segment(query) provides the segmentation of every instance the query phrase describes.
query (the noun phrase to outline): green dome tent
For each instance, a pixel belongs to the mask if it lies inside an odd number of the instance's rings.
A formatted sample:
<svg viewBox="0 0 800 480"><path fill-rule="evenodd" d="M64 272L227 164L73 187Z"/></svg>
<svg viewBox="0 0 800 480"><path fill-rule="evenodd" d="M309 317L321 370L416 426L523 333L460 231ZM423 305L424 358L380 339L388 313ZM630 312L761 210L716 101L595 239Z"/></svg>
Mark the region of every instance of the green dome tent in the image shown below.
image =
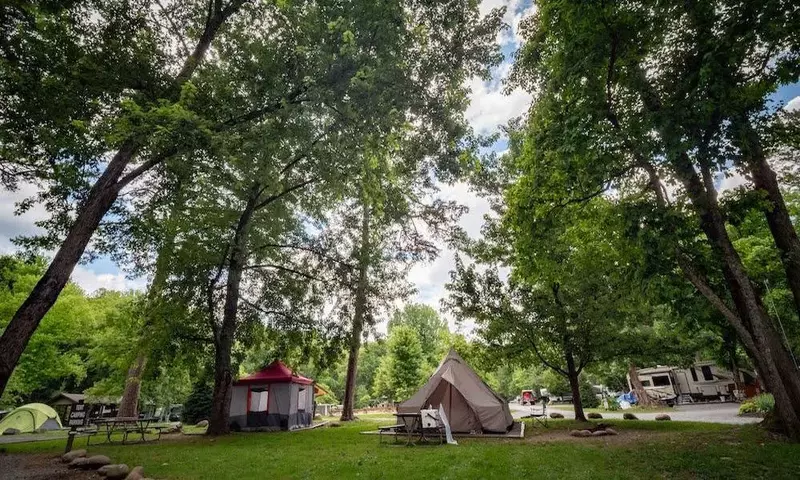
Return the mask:
<svg viewBox="0 0 800 480"><path fill-rule="evenodd" d="M32 403L20 407L14 410L0 421L0 434L2 434L8 429L12 428L17 430L21 433L31 433L39 429L50 430L62 429L62 425L59 417L55 410L49 406L39 403Z"/></svg>

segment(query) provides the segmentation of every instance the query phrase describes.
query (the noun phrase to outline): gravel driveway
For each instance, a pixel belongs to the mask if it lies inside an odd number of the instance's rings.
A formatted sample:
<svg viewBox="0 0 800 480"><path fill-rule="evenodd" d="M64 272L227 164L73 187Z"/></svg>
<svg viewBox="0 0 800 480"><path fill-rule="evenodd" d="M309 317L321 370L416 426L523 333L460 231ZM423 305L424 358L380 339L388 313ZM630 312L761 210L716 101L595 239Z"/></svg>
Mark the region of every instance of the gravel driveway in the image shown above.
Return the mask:
<svg viewBox="0 0 800 480"><path fill-rule="evenodd" d="M708 404L684 405L675 407L666 412L672 420L681 421L691 421L733 424L741 424L758 423L762 419L751 417L741 417L737 416L739 403L713 403ZM511 402L509 406L514 417L517 418L530 414L530 407ZM560 412L567 418L574 418L574 413L570 405L558 405L548 408L548 412ZM663 412L651 413L644 413L636 412L635 415L641 420L654 420L656 415ZM621 419L623 412L602 413L604 418L615 419Z"/></svg>

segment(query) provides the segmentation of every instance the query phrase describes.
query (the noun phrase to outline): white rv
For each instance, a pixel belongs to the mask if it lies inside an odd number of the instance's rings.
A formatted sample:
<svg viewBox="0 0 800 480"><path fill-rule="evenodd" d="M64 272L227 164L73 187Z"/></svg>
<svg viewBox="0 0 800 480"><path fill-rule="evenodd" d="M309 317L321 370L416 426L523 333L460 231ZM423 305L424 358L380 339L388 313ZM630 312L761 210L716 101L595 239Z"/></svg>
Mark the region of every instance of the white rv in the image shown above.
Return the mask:
<svg viewBox="0 0 800 480"><path fill-rule="evenodd" d="M681 368L669 366L659 366L637 370L642 386L650 396L670 404L712 400L729 401L751 396L750 390L755 388L755 379L750 372L739 370L740 386L745 387L745 391L737 391L733 373L719 367L712 361L701 361L688 368Z"/></svg>

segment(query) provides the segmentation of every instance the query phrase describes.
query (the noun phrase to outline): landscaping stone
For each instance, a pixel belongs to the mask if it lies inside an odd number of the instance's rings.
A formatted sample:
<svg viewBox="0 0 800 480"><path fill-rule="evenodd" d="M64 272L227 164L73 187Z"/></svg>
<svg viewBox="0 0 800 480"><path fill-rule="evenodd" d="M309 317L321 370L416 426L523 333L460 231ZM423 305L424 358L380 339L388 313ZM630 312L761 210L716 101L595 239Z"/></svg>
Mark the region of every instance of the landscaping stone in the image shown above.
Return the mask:
<svg viewBox="0 0 800 480"><path fill-rule="evenodd" d="M82 468L85 466L87 459L84 457L80 457L73 460L68 464L68 468Z"/></svg>
<svg viewBox="0 0 800 480"><path fill-rule="evenodd" d="M623 419L628 420L638 420L638 419L634 414L630 413L624 413L623 415Z"/></svg>
<svg viewBox="0 0 800 480"><path fill-rule="evenodd" d="M86 461L82 468L88 468L96 469L106 465L112 464L110 458L104 455L95 455L87 458L86 457Z"/></svg>
<svg viewBox="0 0 800 480"><path fill-rule="evenodd" d="M618 432L615 430L611 428L606 428L605 430L608 435L618 435Z"/></svg>
<svg viewBox="0 0 800 480"><path fill-rule="evenodd" d="M84 449L79 449L77 450L73 450L62 455L62 461L65 463L69 463L76 459L76 458L85 457L88 452Z"/></svg>
<svg viewBox="0 0 800 480"><path fill-rule="evenodd" d="M144 479L143 468L142 466L135 466L125 478L125 480L142 480Z"/></svg>
<svg viewBox="0 0 800 480"><path fill-rule="evenodd" d="M551 412L549 416L553 419L563 419L564 417L564 415L560 413L556 412Z"/></svg>
<svg viewBox="0 0 800 480"><path fill-rule="evenodd" d="M102 475L109 479L116 480L124 479L128 475L130 471L129 467L125 464L110 464L101 467L97 470L98 474Z"/></svg>
<svg viewBox="0 0 800 480"><path fill-rule="evenodd" d="M20 430L19 430L15 428L8 428L1 434L6 435L15 435L20 433Z"/></svg>
<svg viewBox="0 0 800 480"><path fill-rule="evenodd" d="M588 437L592 436L592 432L588 430L571 430L569 435L576 437Z"/></svg>
<svg viewBox="0 0 800 480"><path fill-rule="evenodd" d="M660 421L670 421L671 419L671 417L669 415L665 414L658 414L655 418L655 420Z"/></svg>
<svg viewBox="0 0 800 480"><path fill-rule="evenodd" d="M609 435L608 434L606 430L596 430L598 431L591 432L591 435L596 437Z"/></svg>
<svg viewBox="0 0 800 480"><path fill-rule="evenodd" d="M596 412L591 412L587 414L587 418L592 419L601 419L603 418L601 414Z"/></svg>
<svg viewBox="0 0 800 480"><path fill-rule="evenodd" d="M201 420L194 426L202 428L204 427L208 427L208 420Z"/></svg>

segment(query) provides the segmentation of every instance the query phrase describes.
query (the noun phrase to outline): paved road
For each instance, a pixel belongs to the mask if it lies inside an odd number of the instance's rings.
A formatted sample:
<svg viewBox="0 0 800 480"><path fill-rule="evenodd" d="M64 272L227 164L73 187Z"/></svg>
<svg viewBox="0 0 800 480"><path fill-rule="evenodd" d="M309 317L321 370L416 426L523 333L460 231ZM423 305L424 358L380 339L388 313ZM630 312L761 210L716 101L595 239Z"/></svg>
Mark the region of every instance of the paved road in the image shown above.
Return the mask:
<svg viewBox="0 0 800 480"><path fill-rule="evenodd" d="M758 423L762 419L751 417L741 417L737 415L739 404L735 403L714 403L710 404L702 404L677 406L666 412L672 420L681 421L692 421L716 423L739 424ZM530 413L530 407L511 402L509 406L514 417L518 418ZM558 405L548 408L548 413L556 411L565 415L566 418L574 418L574 412L569 405ZM653 420L658 413L645 413L635 412L638 418L644 420ZM616 419L621 419L623 412L614 413L603 413L603 418Z"/></svg>
<svg viewBox="0 0 800 480"><path fill-rule="evenodd" d="M7 444L42 441L55 440L66 440L67 436L66 431L62 435L58 434L29 434L7 435L0 435L0 445Z"/></svg>

